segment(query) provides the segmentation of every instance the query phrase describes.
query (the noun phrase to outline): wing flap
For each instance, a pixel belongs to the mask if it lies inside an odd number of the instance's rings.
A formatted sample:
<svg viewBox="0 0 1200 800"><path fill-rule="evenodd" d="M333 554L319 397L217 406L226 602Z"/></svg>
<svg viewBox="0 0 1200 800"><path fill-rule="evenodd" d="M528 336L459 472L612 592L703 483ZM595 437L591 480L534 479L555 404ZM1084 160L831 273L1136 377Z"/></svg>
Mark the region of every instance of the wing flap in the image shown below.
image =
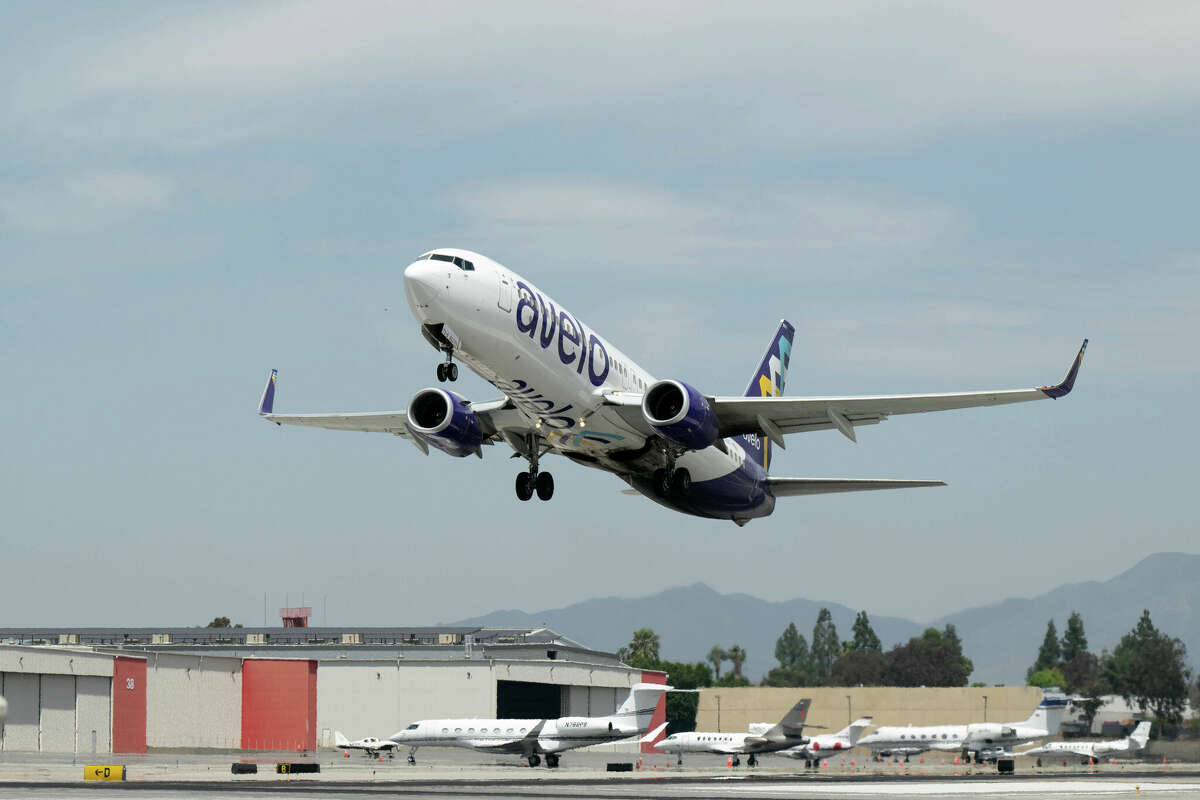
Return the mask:
<svg viewBox="0 0 1200 800"><path fill-rule="evenodd" d="M800 496L818 494L876 490L944 486L943 481L921 480L842 479L838 478L800 478L768 477L767 484L772 494L777 497Z"/></svg>

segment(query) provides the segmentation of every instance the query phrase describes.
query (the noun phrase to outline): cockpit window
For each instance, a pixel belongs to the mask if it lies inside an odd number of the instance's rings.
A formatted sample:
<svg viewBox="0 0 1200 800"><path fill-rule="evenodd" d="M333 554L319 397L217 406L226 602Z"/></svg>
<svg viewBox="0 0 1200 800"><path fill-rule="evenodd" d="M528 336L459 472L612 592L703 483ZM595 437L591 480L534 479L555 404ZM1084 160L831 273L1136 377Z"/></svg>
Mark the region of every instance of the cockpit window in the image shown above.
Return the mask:
<svg viewBox="0 0 1200 800"><path fill-rule="evenodd" d="M426 256L422 256L420 260L427 258L433 260L437 260L452 263L460 269L466 271L475 271L473 263L459 257L445 254L435 253L431 253Z"/></svg>
<svg viewBox="0 0 1200 800"><path fill-rule="evenodd" d="M414 723L412 724L405 729L407 730L414 730L418 728L419 727L418 723Z"/></svg>

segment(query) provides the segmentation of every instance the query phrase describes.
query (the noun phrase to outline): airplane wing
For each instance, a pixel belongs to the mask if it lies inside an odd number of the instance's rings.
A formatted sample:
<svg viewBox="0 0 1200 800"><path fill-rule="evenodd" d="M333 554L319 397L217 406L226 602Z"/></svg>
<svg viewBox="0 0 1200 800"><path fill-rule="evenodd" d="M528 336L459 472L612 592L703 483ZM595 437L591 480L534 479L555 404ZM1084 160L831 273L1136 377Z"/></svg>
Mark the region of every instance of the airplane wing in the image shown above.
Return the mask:
<svg viewBox="0 0 1200 800"><path fill-rule="evenodd" d="M337 430L387 433L409 439L424 453L428 454L428 445L409 431L406 411L363 412L287 415L275 413L273 407L278 370L272 369L259 406L259 416L278 425L293 425ZM508 440L516 430L529 431L528 422L519 414L506 398L470 404L485 433L483 444L492 445L496 440Z"/></svg>
<svg viewBox="0 0 1200 800"><path fill-rule="evenodd" d="M877 424L893 415L931 412L1061 398L1072 390L1088 343L1085 339L1064 380L1057 385L1026 389L940 394L790 398L781 396L751 397L707 396L706 400L718 417L720 437L753 434L765 435L778 446L785 447L783 435L818 430L836 429L852 441L856 440L854 428L861 425ZM643 432L652 433L641 412L642 394L610 392L605 394L606 402L617 407L624 420Z"/></svg>

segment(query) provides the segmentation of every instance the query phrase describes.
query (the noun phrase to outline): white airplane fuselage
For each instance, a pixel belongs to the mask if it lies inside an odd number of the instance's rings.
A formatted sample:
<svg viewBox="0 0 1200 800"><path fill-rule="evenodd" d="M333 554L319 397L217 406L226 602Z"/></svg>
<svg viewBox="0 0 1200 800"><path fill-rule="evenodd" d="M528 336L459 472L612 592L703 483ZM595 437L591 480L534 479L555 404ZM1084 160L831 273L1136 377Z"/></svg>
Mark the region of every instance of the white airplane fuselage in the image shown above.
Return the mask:
<svg viewBox="0 0 1200 800"><path fill-rule="evenodd" d="M665 456L641 433L627 424L603 398L605 392L641 393L656 380L629 357L531 283L485 256L467 251L443 249L438 254L458 254L475 268L467 272L450 262L426 258L412 263L404 271L404 283L410 309L422 327L439 331L453 346L453 356L501 391L554 451L580 463L619 474L643 495L666 506L695 515L742 521L771 514L776 498L766 489L766 470L748 456L738 437L724 438L725 452L716 446L680 453L675 466L687 470L692 482L687 497L665 496L655 490L652 474L666 464Z"/></svg>

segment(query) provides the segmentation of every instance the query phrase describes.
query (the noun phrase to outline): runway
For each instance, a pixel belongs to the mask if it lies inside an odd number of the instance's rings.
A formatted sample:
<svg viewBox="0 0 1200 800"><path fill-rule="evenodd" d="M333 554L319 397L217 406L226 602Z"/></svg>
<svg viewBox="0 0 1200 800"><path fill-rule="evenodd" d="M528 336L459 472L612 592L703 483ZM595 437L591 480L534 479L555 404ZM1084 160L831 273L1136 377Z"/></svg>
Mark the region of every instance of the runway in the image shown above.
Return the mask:
<svg viewBox="0 0 1200 800"><path fill-rule="evenodd" d="M545 800L551 798L622 800L661 798L668 800L773 800L780 798L881 798L885 797L1068 798L1083 796L1200 798L1200 766L1133 763L1086 768L1066 767L1039 769L1019 761L1017 775L998 776L993 768L973 769L951 763L842 765L810 774L783 759L764 759L758 770L730 769L716 758L691 758L682 768L669 757L644 756L634 773L606 773L605 763L638 758L614 753L577 753L558 770L522 768L512 759L483 757L466 751L441 751L414 767L400 760L367 761L324 752L307 760L322 765L319 775L275 775L272 754L258 754L259 775L230 775L230 762L244 760L245 754L213 753L107 757L91 763L125 763L130 777L124 784L83 783L83 761L78 758L6 753L0 755L0 798L162 798L166 800L219 797L244 798L381 798L385 796L437 800Z"/></svg>

